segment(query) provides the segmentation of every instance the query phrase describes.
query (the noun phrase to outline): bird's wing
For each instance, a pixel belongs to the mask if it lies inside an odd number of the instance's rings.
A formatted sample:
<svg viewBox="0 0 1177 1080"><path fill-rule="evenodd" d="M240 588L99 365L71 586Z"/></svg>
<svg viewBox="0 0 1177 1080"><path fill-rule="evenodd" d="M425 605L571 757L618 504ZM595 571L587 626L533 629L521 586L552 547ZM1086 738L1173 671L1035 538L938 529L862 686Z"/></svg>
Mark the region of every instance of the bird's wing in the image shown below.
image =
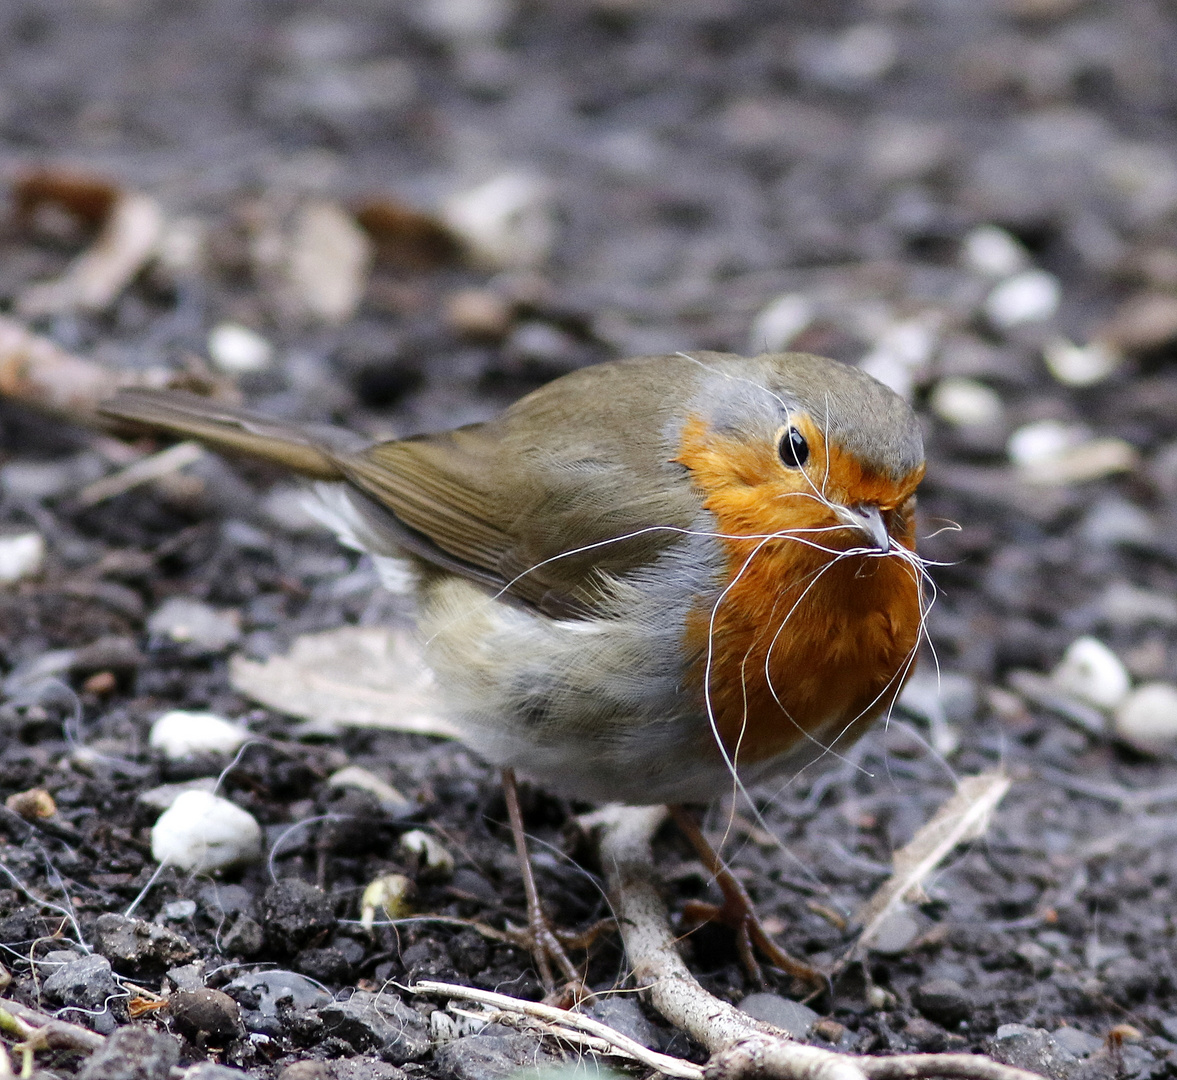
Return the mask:
<svg viewBox="0 0 1177 1080"><path fill-rule="evenodd" d="M369 500L393 513L396 528L408 528L414 536L397 538L402 545L445 568L494 585L519 600L552 613L574 614L592 610L604 575L621 575L648 563L696 520L702 500L683 467L672 461L675 451L667 433L674 426L667 392L665 363L674 358L651 358L587 369L552 383L517 403L497 420L445 433L379 444L356 454L335 455L341 471Z"/></svg>

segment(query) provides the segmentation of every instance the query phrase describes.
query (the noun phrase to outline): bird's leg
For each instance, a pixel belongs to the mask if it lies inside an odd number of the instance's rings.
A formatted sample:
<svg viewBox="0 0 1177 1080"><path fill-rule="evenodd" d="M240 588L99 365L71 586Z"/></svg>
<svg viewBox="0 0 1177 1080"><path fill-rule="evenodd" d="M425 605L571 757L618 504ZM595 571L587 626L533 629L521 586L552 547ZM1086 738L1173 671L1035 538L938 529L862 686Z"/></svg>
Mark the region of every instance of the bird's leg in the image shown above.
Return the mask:
<svg viewBox="0 0 1177 1080"><path fill-rule="evenodd" d="M762 975L753 955L751 945L755 947L771 965L807 982L824 987L829 984L827 977L815 968L790 956L771 939L756 914L747 891L724 864L719 855L707 840L694 816L681 805L671 805L667 808L676 825L685 836L715 880L724 898L722 905L693 902L689 907L691 919L698 922L717 921L733 928L736 932L741 958L750 976L762 984Z"/></svg>
<svg viewBox="0 0 1177 1080"><path fill-rule="evenodd" d="M513 769L505 768L502 772L502 784L519 866L523 881L526 898L530 946L546 996L550 998L556 994L557 986L553 976L552 961L558 966L574 999L584 996L583 981L551 927L542 909L530 861L519 802L517 783Z"/></svg>

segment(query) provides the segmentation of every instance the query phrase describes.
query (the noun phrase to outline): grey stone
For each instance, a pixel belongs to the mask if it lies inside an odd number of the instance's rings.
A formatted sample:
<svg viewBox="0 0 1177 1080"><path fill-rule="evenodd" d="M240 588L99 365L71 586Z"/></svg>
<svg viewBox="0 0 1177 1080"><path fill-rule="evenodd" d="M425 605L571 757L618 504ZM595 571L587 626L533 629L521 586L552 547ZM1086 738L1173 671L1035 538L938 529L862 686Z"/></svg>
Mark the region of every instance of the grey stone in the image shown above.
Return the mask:
<svg viewBox="0 0 1177 1080"><path fill-rule="evenodd" d="M289 955L309 946L319 944L336 926L333 901L326 893L312 885L297 879L287 879L274 884L266 890L263 902L262 922L270 946Z"/></svg>
<svg viewBox="0 0 1177 1080"><path fill-rule="evenodd" d="M1131 956L1123 956L1108 963L1101 971L1100 977L1107 989L1108 995L1121 1004L1126 1005L1140 1000L1158 985L1158 977L1150 965L1143 961Z"/></svg>
<svg viewBox="0 0 1177 1080"><path fill-rule="evenodd" d="M335 1080L405 1080L406 1073L396 1066L375 1058L367 1057L356 1057L337 1061L332 1064L331 1077Z"/></svg>
<svg viewBox="0 0 1177 1080"><path fill-rule="evenodd" d="M434 1056L434 1066L439 1075L449 1080L501 1080L518 1072L524 1065L531 1071L558 1063L560 1059L544 1050L539 1037L528 1034L511 1034L499 1035L483 1033L458 1039L439 1048Z"/></svg>
<svg viewBox="0 0 1177 1080"><path fill-rule="evenodd" d="M43 994L62 1005L94 1012L108 1010L111 1000L120 1000L127 995L114 978L109 960L99 955L88 955L64 964L51 974L42 985ZM77 1017L67 1016L66 1019L73 1020Z"/></svg>
<svg viewBox="0 0 1177 1080"><path fill-rule="evenodd" d="M241 914L223 936L221 942L221 948L226 955L249 959L261 953L265 943L264 929L259 923L248 915Z"/></svg>
<svg viewBox="0 0 1177 1080"><path fill-rule="evenodd" d="M919 935L920 925L918 919L910 912L901 908L892 912L883 920L870 943L870 950L884 956L895 956L902 955Z"/></svg>
<svg viewBox="0 0 1177 1080"><path fill-rule="evenodd" d="M246 1072L210 1062L202 1062L192 1066L183 1073L183 1080L242 1080L247 1076Z"/></svg>
<svg viewBox="0 0 1177 1080"><path fill-rule="evenodd" d="M591 1017L605 1024L624 1035L651 1049L659 1050L663 1049L663 1040L657 1027L646 1017L637 1001L627 996L607 996L594 1000L586 1010Z"/></svg>
<svg viewBox="0 0 1177 1080"><path fill-rule="evenodd" d="M168 598L148 619L148 629L152 637L180 647L185 654L196 656L221 652L240 641L241 631L237 619L230 613L220 611L198 600L180 596Z"/></svg>
<svg viewBox="0 0 1177 1080"><path fill-rule="evenodd" d="M931 980L917 987L913 995L913 1001L919 1011L927 1018L948 1028L954 1027L971 1014L973 1003L970 995L961 985L952 979L941 978Z"/></svg>
<svg viewBox="0 0 1177 1080"><path fill-rule="evenodd" d="M114 913L104 913L95 923L94 942L96 951L128 973L159 973L190 960L196 955L194 949L184 937L165 927Z"/></svg>
<svg viewBox="0 0 1177 1080"><path fill-rule="evenodd" d="M118 1029L110 1036L104 1046L93 1054L77 1074L77 1080L168 1080L170 1072L179 1060L179 1047L172 1037L144 1026L132 1025Z"/></svg>
<svg viewBox="0 0 1177 1080"><path fill-rule="evenodd" d="M232 996L247 995L257 1004L249 1006L267 1017L277 1016L280 1005L299 1011L321 1007L332 1001L331 995L304 976L287 970L277 969L240 976L228 984L223 989Z"/></svg>
<svg viewBox="0 0 1177 1080"><path fill-rule="evenodd" d="M802 1004L772 993L754 993L745 997L740 1003L740 1009L754 1018L763 1021L790 1033L795 1039L802 1040L807 1038L814 1025L820 1018L818 1013Z"/></svg>
<svg viewBox="0 0 1177 1080"><path fill-rule="evenodd" d="M1059 1080L1067 1080L1078 1075L1079 1059L1059 1043L1045 1030L1018 1024L1001 1025L987 1044L986 1049L991 1056L1001 1063L1029 1070Z"/></svg>
<svg viewBox="0 0 1177 1080"><path fill-rule="evenodd" d="M1087 1057L1103 1049L1104 1045L1103 1039L1074 1027L1060 1027L1053 1032L1051 1036L1056 1044L1077 1057L1082 1058Z"/></svg>
<svg viewBox="0 0 1177 1080"><path fill-rule="evenodd" d="M329 1033L349 1043L361 1052L376 1051L383 1060L399 1065L422 1058L433 1048L426 1019L392 994L377 994L357 990L345 1001L336 1001L319 1009L319 1015Z"/></svg>

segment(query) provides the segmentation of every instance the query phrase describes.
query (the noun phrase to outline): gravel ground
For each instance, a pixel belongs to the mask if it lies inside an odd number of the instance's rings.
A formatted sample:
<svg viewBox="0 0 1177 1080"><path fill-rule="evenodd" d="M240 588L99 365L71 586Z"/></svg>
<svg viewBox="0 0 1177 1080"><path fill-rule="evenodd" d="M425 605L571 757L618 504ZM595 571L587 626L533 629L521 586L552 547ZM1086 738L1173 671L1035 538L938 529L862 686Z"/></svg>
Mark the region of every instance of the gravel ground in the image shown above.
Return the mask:
<svg viewBox="0 0 1177 1080"><path fill-rule="evenodd" d="M835 767L755 792L762 825L739 806L729 857L788 949L829 966L854 942L845 919L888 875L891 856L952 792L954 778L1001 766L1014 782L985 835L941 868L827 996L787 1017L812 1042L860 1051L978 1049L1058 1078L1177 1074L1177 971L1174 932L1177 675L1177 9L1169 2L880 0L846 3L447 0L244 4L150 0L12 0L0 8L0 164L20 194L34 168L73 169L156 199L167 222L161 255L100 311L38 309L28 286L57 275L93 240L94 222L46 204L9 217L0 234L0 309L71 351L121 370L160 366L238 383L249 404L276 415L401 435L481 419L540 382L588 362L645 352L792 347L858 362L909 395L925 419L930 468L920 507L937 596L927 625L943 675L938 695L929 653L903 712ZM493 775L455 743L376 730L309 730L238 695L229 684L228 656L271 657L311 630L402 624L403 601L379 592L372 569L290 512L289 487L266 471L204 460L93 506L80 493L131 460L122 445L0 402L0 555L42 537L43 564L0 589L0 794L48 790L57 812L44 819L20 803L0 815L0 936L8 997L118 1037L84 1076L155 1077L208 1059L261 1079L495 1078L559 1052L507 1029L439 1042L443 1021L394 986L424 975L538 997L527 954L456 925L359 926L364 887L390 871L414 880L414 912L520 922L523 896ZM219 790L258 821L269 859L212 879L156 869L149 845L162 785L218 775L227 757L171 760L147 743L153 721L175 708L211 711L245 723L254 736ZM543 894L560 924L583 927L606 914L590 852L570 826L576 808L533 789L524 795ZM355 310L329 312L307 300L289 266L310 206L364 225L377 253ZM685 939L689 963L711 990L738 1002L754 990L725 931L708 927ZM702 868L670 834L658 851L672 911L711 892ZM678 1054L692 1051L625 995L600 1006L612 1022ZM620 986L625 960L608 934L590 950L590 984ZM396 787L405 802L327 781L354 764ZM456 861L452 873L400 843L416 829L439 839ZM74 1076L85 1059L66 1051L39 1055L47 1076ZM455 259L453 232L476 254ZM769 972L770 991L798 990Z"/></svg>

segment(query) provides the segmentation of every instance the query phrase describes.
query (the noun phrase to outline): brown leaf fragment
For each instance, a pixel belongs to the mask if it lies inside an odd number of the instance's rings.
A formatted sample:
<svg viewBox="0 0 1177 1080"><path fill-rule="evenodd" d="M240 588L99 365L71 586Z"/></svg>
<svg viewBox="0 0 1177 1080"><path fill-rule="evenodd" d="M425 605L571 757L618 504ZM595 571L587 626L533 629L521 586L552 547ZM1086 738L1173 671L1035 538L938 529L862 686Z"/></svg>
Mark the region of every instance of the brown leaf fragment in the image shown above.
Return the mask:
<svg viewBox="0 0 1177 1080"><path fill-rule="evenodd" d="M421 270L430 269L458 261L462 253L460 242L447 226L434 216L407 206L389 197L374 197L361 202L355 209L355 218L375 244L377 262L384 267L402 270Z"/></svg>

